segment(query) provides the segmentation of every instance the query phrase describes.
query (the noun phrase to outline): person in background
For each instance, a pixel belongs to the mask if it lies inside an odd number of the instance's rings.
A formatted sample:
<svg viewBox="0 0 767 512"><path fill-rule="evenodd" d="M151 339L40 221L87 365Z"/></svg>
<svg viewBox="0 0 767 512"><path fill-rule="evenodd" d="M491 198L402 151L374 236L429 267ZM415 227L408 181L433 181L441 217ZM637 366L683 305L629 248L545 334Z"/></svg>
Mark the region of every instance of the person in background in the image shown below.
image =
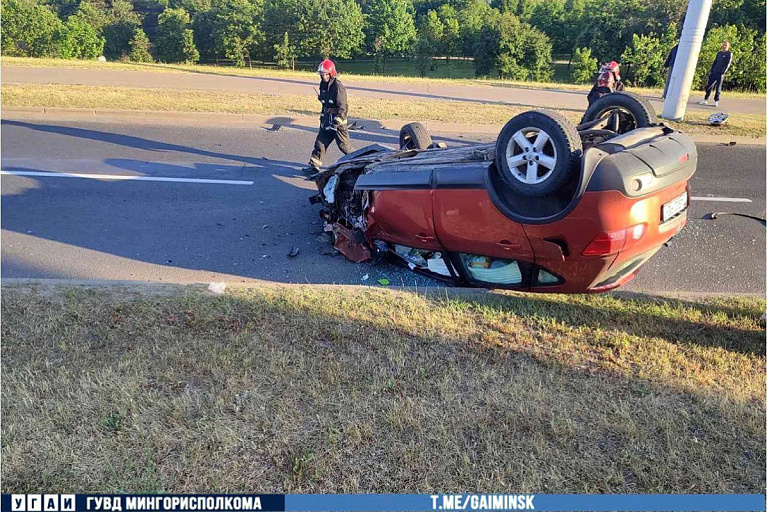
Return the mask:
<svg viewBox="0 0 767 512"><path fill-rule="evenodd" d="M590 106L601 97L612 92L620 91L624 89L620 75L620 65L615 61L611 61L602 67L596 82L587 96L588 104Z"/></svg>
<svg viewBox="0 0 767 512"><path fill-rule="evenodd" d="M677 43L671 50L663 66L668 69L664 91L662 97L665 101L672 75L672 73L679 45Z"/></svg>
<svg viewBox="0 0 767 512"><path fill-rule="evenodd" d="M716 89L714 99L714 106L718 107L724 77L732 62L732 54L729 40L722 43L721 49L717 54L711 67L708 82L705 88L705 96L703 100L697 103L704 105L708 105L708 100L712 90Z"/></svg>
<svg viewBox="0 0 767 512"><path fill-rule="evenodd" d="M325 59L320 63L318 70L321 80L319 88L318 99L322 104L319 130L310 159L309 165L312 170L317 171L322 165L322 161L327 148L334 139L342 153L347 154L352 151L351 146L347 120L348 106L346 89L337 77L337 72L334 64L330 59Z"/></svg>

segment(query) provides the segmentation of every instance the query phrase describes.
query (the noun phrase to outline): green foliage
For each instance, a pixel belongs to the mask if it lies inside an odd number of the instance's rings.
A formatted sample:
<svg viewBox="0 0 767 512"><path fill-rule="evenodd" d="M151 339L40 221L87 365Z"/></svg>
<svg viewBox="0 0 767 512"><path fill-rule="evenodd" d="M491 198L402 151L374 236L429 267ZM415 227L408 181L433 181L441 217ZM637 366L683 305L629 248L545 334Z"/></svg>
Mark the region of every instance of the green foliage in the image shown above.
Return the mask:
<svg viewBox="0 0 767 512"><path fill-rule="evenodd" d="M455 8L448 4L444 4L438 8L438 16L443 25L443 35L441 43L442 53L448 58L458 54L460 47L460 26L458 18L458 14Z"/></svg>
<svg viewBox="0 0 767 512"><path fill-rule="evenodd" d="M190 28L183 31L182 42L182 51L181 49L182 62L187 63L196 63L199 59L199 53L194 42L193 32Z"/></svg>
<svg viewBox="0 0 767 512"><path fill-rule="evenodd" d="M592 57L590 48L577 48L573 54L571 76L574 83L588 83L592 81L597 70L598 62L596 58Z"/></svg>
<svg viewBox="0 0 767 512"><path fill-rule="evenodd" d="M730 41L733 58L730 68L725 76L724 83L725 88L735 88L761 92L765 91L765 40L764 33L760 34L756 31L745 27L727 26L715 27L708 31L702 45L695 74L694 85L701 88L707 83L708 75L716 54L721 48L722 42L726 40Z"/></svg>
<svg viewBox="0 0 767 512"><path fill-rule="evenodd" d="M192 16L199 12L203 12L209 10L211 7L211 0L170 0L168 7L173 8L181 8L188 12Z"/></svg>
<svg viewBox="0 0 767 512"><path fill-rule="evenodd" d="M363 31L364 21L361 7L353 0L267 0L264 9L264 22L267 44L270 49L282 42L286 31L296 48L297 55L303 56L348 58L358 53L362 46L364 37Z"/></svg>
<svg viewBox="0 0 767 512"><path fill-rule="evenodd" d="M14 56L45 57L57 57L59 53L59 40L64 28L60 19L47 7L24 0L4 0L1 7L2 29L0 36L3 55Z"/></svg>
<svg viewBox="0 0 767 512"><path fill-rule="evenodd" d="M80 3L76 15L91 26L100 34L102 33L109 20L108 16L108 12L105 6L102 2L91 0L82 0Z"/></svg>
<svg viewBox="0 0 767 512"><path fill-rule="evenodd" d="M101 55L103 51L105 43L105 39L89 24L82 18L76 15L72 15L64 25L59 37L59 51L61 58L68 59L94 59Z"/></svg>
<svg viewBox="0 0 767 512"><path fill-rule="evenodd" d="M626 85L641 86L655 86L664 84L666 72L663 66L670 48L664 48L660 38L652 33L648 35L634 35L631 46L626 48L621 57L621 63L624 69L623 73L628 76L630 71L630 79L625 79Z"/></svg>
<svg viewBox="0 0 767 512"><path fill-rule="evenodd" d="M478 75L489 75L494 72L501 78L508 78L514 80L535 80L542 81L549 80L553 74L551 51L551 43L545 34L526 23L522 23L513 15L508 12L492 17L481 31L475 55L475 67Z"/></svg>
<svg viewBox="0 0 767 512"><path fill-rule="evenodd" d="M713 3L709 19L709 24L715 26L735 25L755 30L764 34L766 21L765 16L765 0L718 0Z"/></svg>
<svg viewBox="0 0 767 512"><path fill-rule="evenodd" d="M216 0L209 10L195 17L194 31L198 41L207 57L224 57L230 59L238 66L242 67L254 56L264 53L265 36L262 29L263 21L263 4L261 0Z"/></svg>
<svg viewBox="0 0 767 512"><path fill-rule="evenodd" d="M133 37L135 30L141 26L141 16L133 10L132 4L126 0L113 0L111 9L107 12L107 22L103 29L103 34L106 40L104 55L109 59L113 60L120 59L127 55L130 51L130 42Z"/></svg>
<svg viewBox="0 0 767 512"><path fill-rule="evenodd" d="M552 43L554 53L560 54L569 53L572 47L568 32L568 17L565 10L565 0L543 0L534 4L530 17L530 23L534 26L548 35Z"/></svg>
<svg viewBox="0 0 767 512"><path fill-rule="evenodd" d="M481 0L472 0L457 14L461 21L459 28L460 32L460 46L463 55L471 56L475 54L475 50L480 43L479 39L481 31L491 17L497 14L496 10L491 9L487 2Z"/></svg>
<svg viewBox="0 0 767 512"><path fill-rule="evenodd" d="M427 76L428 71L434 68L433 59L436 54L436 50L431 41L426 36L422 34L418 38L413 46L413 62L416 69L421 77Z"/></svg>
<svg viewBox="0 0 767 512"><path fill-rule="evenodd" d="M440 52L444 35L444 25L438 16L436 11L430 9L426 15L421 18L419 26L419 36L423 37L433 49L434 55Z"/></svg>
<svg viewBox="0 0 767 512"><path fill-rule="evenodd" d="M169 63L184 62L195 62L200 58L193 39L193 31L186 28L190 21L189 16L182 8L175 9L169 8L162 12L158 18L157 39L155 45L157 56L160 61Z"/></svg>
<svg viewBox="0 0 767 512"><path fill-rule="evenodd" d="M368 48L373 52L379 72L385 72L385 59L391 56L402 55L408 52L416 38L413 5L407 0L369 0L367 7L367 24L365 34Z"/></svg>
<svg viewBox="0 0 767 512"><path fill-rule="evenodd" d="M621 60L625 77L634 85L661 86L665 78L663 63L670 47L679 39L679 25L687 5L677 0L7 0L2 3L2 50L5 55L93 58L103 41L103 54L112 61L127 57L146 62L151 45L159 59L171 62L226 59L241 67L256 59L277 58L279 67L292 66L295 58L349 58L365 53L373 57L376 71L384 74L388 57L411 56L419 74L425 75L434 67L434 57L474 56L475 73L521 79L546 80L552 76L551 53L569 55L574 62L570 72L575 82L590 82L595 61ZM699 87L706 83L709 66L724 37L732 40L734 60L724 86L749 90L764 90L765 72L765 0L717 0L712 7L709 29L699 59L694 86Z"/></svg>
<svg viewBox="0 0 767 512"><path fill-rule="evenodd" d="M274 45L275 55L275 59L279 68L286 69L295 69L296 47L290 43L289 34L285 31L282 43Z"/></svg>
<svg viewBox="0 0 767 512"><path fill-rule="evenodd" d="M151 47L151 43L145 33L142 29L136 29L133 37L130 42L130 46L131 50L129 56L130 60L136 62L154 62L150 51Z"/></svg>

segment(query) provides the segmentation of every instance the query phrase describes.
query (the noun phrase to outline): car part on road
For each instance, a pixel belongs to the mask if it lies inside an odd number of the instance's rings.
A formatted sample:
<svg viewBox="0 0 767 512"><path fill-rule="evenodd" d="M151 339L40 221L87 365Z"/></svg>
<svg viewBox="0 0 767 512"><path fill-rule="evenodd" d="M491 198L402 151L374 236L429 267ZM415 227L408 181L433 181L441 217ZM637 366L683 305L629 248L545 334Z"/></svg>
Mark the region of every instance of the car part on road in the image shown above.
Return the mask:
<svg viewBox="0 0 767 512"><path fill-rule="evenodd" d="M401 150L419 150L428 149L433 143L432 139L424 125L416 122L407 124L402 127L399 134L399 146Z"/></svg>
<svg viewBox="0 0 767 512"><path fill-rule="evenodd" d="M729 117L727 113L723 112L718 112L711 115L706 119L708 123L713 126L720 126L726 123Z"/></svg>
<svg viewBox="0 0 767 512"><path fill-rule="evenodd" d="M495 161L503 179L511 189L524 195L537 197L551 194L559 190L576 173L582 150L581 141L574 126L557 113L548 111L532 111L517 115L504 126L496 143Z"/></svg>
<svg viewBox="0 0 767 512"><path fill-rule="evenodd" d="M752 215L735 212L712 212L703 217L705 218L703 219L714 220L720 216L729 215L734 216L738 216L751 219L760 222L763 226L767 226L767 219L763 218Z"/></svg>

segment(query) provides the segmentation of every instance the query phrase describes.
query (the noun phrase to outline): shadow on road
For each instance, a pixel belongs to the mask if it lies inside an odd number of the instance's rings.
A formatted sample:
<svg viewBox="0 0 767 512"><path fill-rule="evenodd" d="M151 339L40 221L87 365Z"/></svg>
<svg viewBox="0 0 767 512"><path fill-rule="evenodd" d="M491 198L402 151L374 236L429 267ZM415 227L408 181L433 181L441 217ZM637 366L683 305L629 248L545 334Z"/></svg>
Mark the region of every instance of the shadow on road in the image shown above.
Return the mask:
<svg viewBox="0 0 767 512"><path fill-rule="evenodd" d="M530 109L541 108L541 105L495 100L486 100L420 92L412 91L402 91L345 84L348 91L355 91L402 96L409 98L421 98L431 100L436 100L482 104L487 105L498 105ZM306 86L308 91L310 87L316 87L318 83L313 81L259 76L245 76L201 70L193 70L172 67L182 72L220 76L230 78L282 83ZM587 96L587 91L554 90L542 88L529 88L516 85L487 84L494 87L504 87L536 91L572 94L580 96ZM560 111L583 112L584 108L578 108L556 107ZM143 65L151 67L148 63Z"/></svg>
<svg viewBox="0 0 767 512"><path fill-rule="evenodd" d="M229 154L205 150L193 147L157 141L140 137L101 131L64 126L32 123L14 120L2 120L2 124L7 125L26 128L38 131L86 139L144 150L161 152L172 151L185 153L214 158L218 158L237 161L256 166L263 166L267 164L271 166L285 166L291 169L302 164L290 162L271 160L263 158Z"/></svg>

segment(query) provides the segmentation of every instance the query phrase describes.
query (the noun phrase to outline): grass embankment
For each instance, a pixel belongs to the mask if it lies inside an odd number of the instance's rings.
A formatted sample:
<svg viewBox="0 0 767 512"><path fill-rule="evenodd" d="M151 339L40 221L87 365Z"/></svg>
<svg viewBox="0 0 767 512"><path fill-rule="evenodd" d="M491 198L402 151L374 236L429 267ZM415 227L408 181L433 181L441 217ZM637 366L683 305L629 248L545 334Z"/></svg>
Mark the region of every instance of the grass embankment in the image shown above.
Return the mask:
<svg viewBox="0 0 767 512"><path fill-rule="evenodd" d="M759 318L766 304L761 299L729 298L705 301L625 299L608 296L430 296L380 289L262 288L213 296L193 292L152 296L113 291L21 288L3 288L2 476L5 492L51 491L168 492L256 490L260 492L430 492L434 490L567 492L764 493L765 485L764 331Z"/></svg>
<svg viewBox="0 0 767 512"><path fill-rule="evenodd" d="M228 66L143 63L100 62L92 60L74 60L41 58L1 57L0 62L1 66L52 67L78 69L103 69L133 71L148 71L172 73L182 72L219 75L272 77L279 78L301 78L318 80L313 64L312 69L291 71L278 69L273 66L246 68L240 68ZM457 77L441 76L421 78L405 72L405 63L392 65L385 75L376 75L369 63L363 61L356 63L340 63L349 64L350 69L339 69L345 80L387 83L417 83L490 86L558 90L575 90L588 91L593 84L573 84L557 82L540 82L474 78L469 73L468 68L471 64L467 61L453 61L447 68L454 66ZM766 94L738 91L724 91L726 97L764 100ZM661 96L663 88L645 88L631 87L630 91L647 96ZM556 66L558 79L563 79L562 63L558 62ZM446 69L441 61L436 64L436 69ZM692 94L703 94L701 90Z"/></svg>
<svg viewBox="0 0 767 512"><path fill-rule="evenodd" d="M8 107L56 107L195 112L216 112L272 115L317 116L319 104L313 96L284 94L277 95L218 91L195 91L160 89L42 84L2 85L2 105ZM501 126L513 116L530 109L505 105L466 101L426 100L392 100L373 98L366 98L353 105L349 117L374 120L393 119L456 122L458 111L461 123ZM690 133L765 136L765 115L734 114L724 127L712 127L705 122L708 113L689 112L686 123L668 123ZM582 110L559 110L566 117L575 123L580 121Z"/></svg>

